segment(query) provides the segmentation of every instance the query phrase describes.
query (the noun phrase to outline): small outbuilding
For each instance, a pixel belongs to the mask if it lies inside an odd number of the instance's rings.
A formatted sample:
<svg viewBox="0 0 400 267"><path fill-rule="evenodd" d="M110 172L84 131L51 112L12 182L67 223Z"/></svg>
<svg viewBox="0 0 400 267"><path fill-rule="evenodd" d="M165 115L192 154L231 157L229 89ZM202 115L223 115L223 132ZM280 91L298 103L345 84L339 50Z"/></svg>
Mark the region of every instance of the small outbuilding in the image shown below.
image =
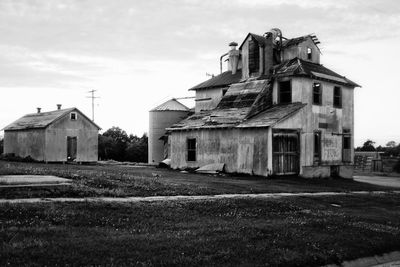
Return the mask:
<svg viewBox="0 0 400 267"><path fill-rule="evenodd" d="M29 156L35 160L47 162L65 162L69 161L82 162L94 162L98 160L98 132L101 128L76 108L61 109L61 105L58 105L58 109L54 111L42 112L39 107L37 113L27 114L4 128L4 154L11 154L21 157L27 157Z"/></svg>

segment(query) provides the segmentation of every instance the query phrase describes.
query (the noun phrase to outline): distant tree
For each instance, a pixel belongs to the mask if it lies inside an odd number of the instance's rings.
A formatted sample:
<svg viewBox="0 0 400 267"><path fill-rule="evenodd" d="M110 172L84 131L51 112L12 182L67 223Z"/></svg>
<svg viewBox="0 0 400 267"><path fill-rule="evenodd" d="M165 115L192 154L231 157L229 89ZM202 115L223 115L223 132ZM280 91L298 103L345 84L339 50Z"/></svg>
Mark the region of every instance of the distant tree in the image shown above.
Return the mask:
<svg viewBox="0 0 400 267"><path fill-rule="evenodd" d="M99 134L98 138L99 138L98 148L99 158L103 160L111 159L119 161L143 162L147 162L148 152L148 138L146 134L141 137L136 136L131 134L128 136L126 132L118 127L112 127L102 134Z"/></svg>
<svg viewBox="0 0 400 267"><path fill-rule="evenodd" d="M99 155L104 156L104 159L113 159L119 161L125 160L125 151L128 145L129 141L129 137L125 131L118 127L112 127L102 134L102 136L99 140Z"/></svg>
<svg viewBox="0 0 400 267"><path fill-rule="evenodd" d="M391 148L397 147L396 146L396 142L394 141L389 141L386 145L386 147Z"/></svg>
<svg viewBox="0 0 400 267"><path fill-rule="evenodd" d="M375 147L374 146L375 142L371 140L368 139L366 142L364 142L363 146L358 148L357 150L360 151L376 151Z"/></svg>
<svg viewBox="0 0 400 267"><path fill-rule="evenodd" d="M140 138L135 135L130 135L129 138L130 141L128 146L126 150L126 159L127 161L138 162L147 162L148 158L148 138L146 134L142 134L144 135Z"/></svg>

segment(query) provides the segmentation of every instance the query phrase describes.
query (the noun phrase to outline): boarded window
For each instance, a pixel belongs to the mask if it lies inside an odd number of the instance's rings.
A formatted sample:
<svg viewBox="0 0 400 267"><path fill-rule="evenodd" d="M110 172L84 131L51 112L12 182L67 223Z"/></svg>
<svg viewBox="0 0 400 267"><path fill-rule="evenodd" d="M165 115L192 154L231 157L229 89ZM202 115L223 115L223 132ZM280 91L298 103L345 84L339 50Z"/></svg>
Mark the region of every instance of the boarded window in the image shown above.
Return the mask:
<svg viewBox="0 0 400 267"><path fill-rule="evenodd" d="M187 161L196 161L196 139L194 138L191 138L187 139Z"/></svg>
<svg viewBox="0 0 400 267"><path fill-rule="evenodd" d="M333 103L334 107L338 108L342 108L342 94L341 87L339 87L335 86L334 88Z"/></svg>
<svg viewBox="0 0 400 267"><path fill-rule="evenodd" d="M253 39L249 41L249 74L256 73L259 71L259 46L257 42Z"/></svg>
<svg viewBox="0 0 400 267"><path fill-rule="evenodd" d="M279 83L279 103L291 103L292 101L291 83L290 81L282 81L280 82Z"/></svg>
<svg viewBox="0 0 400 267"><path fill-rule="evenodd" d="M313 158L314 164L319 165L321 161L321 132L319 131L315 131L314 134L314 160Z"/></svg>
<svg viewBox="0 0 400 267"><path fill-rule="evenodd" d="M320 83L314 83L313 86L313 104L316 105L321 105L322 103L322 87Z"/></svg>
<svg viewBox="0 0 400 267"><path fill-rule="evenodd" d="M308 60L312 60L312 49L308 47L307 50L307 58Z"/></svg>
<svg viewBox="0 0 400 267"><path fill-rule="evenodd" d="M77 118L77 113L75 112L71 112L70 115L70 119L72 120L76 120Z"/></svg>

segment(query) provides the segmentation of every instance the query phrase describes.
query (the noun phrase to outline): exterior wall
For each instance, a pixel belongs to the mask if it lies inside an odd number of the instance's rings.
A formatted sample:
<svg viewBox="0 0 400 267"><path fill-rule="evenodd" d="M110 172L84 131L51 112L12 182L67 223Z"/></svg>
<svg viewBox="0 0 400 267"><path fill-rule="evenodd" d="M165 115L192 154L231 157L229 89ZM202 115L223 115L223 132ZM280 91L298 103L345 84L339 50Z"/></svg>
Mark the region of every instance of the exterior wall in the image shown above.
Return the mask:
<svg viewBox="0 0 400 267"><path fill-rule="evenodd" d="M333 88L338 85L330 82L318 81L306 78L291 77L292 91L292 102L300 102L308 104L295 115L275 125L274 128L293 129L301 129L300 146L301 150L300 159L300 166L314 166L313 152L314 150L314 131L321 131L321 165L342 165L342 139L343 127L351 130L351 158L354 159L354 106L353 95L354 91L352 88L339 85L342 89L342 108L337 108L333 107ZM312 105L312 86L314 82L319 82L322 86L322 105ZM278 103L278 86L276 81L273 88L273 103ZM301 167L300 174L304 172Z"/></svg>
<svg viewBox="0 0 400 267"><path fill-rule="evenodd" d="M181 131L175 131L170 134L171 148L171 167L180 169L200 167L212 163L225 163L225 171L232 173L237 172L244 173L267 176L270 172L268 165L268 129L201 129L203 130ZM195 162L187 162L187 138L196 138L196 147L197 153Z"/></svg>
<svg viewBox="0 0 400 267"><path fill-rule="evenodd" d="M195 109L196 113L201 111L202 110L209 110L213 109L218 105L221 100L223 96L223 91L224 89L228 89L229 87L222 87L218 88L204 89L196 90Z"/></svg>
<svg viewBox="0 0 400 267"><path fill-rule="evenodd" d="M45 142L46 146L45 155L45 161L67 161L67 136L77 136L77 155L76 162L92 162L98 160L98 128L95 126L79 112L77 112L77 121L70 120L69 114L49 126L46 130L46 138Z"/></svg>
<svg viewBox="0 0 400 267"><path fill-rule="evenodd" d="M45 133L44 129L33 129L31 130L9 131L4 131L4 154L14 153L16 156L25 157L29 156L36 160L41 161L45 161Z"/></svg>
<svg viewBox="0 0 400 267"><path fill-rule="evenodd" d="M242 62L242 79L248 79L249 77L249 45L248 43L249 37L243 44L241 48L241 52L242 58L241 56Z"/></svg>
<svg viewBox="0 0 400 267"><path fill-rule="evenodd" d="M319 50L312 40L311 39L310 37L303 42L296 45L291 46L285 49L284 50L282 56L284 61L292 59L297 57L304 60L309 61L320 64L320 54ZM312 58L310 61L307 57L307 48L311 48L312 50Z"/></svg>
<svg viewBox="0 0 400 267"><path fill-rule="evenodd" d="M188 116L189 111L150 111L149 114L149 142L148 146L149 150L148 157L148 163L158 163L164 160L164 141L158 139L163 136L164 136L166 131L165 129L180 121Z"/></svg>

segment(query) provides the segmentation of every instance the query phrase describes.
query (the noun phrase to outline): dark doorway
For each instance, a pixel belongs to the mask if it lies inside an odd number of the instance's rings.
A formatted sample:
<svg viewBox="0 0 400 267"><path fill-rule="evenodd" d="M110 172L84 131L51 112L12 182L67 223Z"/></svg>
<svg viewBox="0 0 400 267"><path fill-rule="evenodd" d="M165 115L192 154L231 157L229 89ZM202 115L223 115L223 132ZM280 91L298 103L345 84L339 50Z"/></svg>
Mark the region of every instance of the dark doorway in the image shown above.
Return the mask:
<svg viewBox="0 0 400 267"><path fill-rule="evenodd" d="M279 131L273 131L273 173L276 175L294 175L299 173L299 135L297 131L285 130Z"/></svg>
<svg viewBox="0 0 400 267"><path fill-rule="evenodd" d="M77 153L77 137L73 137L69 136L67 138L67 161L74 161L76 159Z"/></svg>

